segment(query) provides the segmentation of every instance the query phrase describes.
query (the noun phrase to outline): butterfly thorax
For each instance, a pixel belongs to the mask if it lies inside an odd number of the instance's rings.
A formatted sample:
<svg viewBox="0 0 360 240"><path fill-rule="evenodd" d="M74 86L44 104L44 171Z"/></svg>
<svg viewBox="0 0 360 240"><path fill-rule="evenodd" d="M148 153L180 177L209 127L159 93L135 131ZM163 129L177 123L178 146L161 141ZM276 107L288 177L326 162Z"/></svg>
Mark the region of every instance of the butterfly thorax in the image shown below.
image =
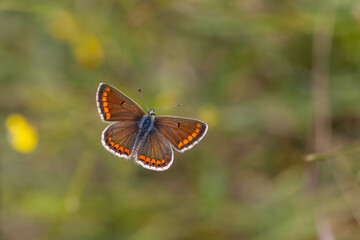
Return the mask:
<svg viewBox="0 0 360 240"><path fill-rule="evenodd" d="M151 132L154 128L155 116L152 114L145 114L141 119L138 124L138 127L140 131L147 132Z"/></svg>

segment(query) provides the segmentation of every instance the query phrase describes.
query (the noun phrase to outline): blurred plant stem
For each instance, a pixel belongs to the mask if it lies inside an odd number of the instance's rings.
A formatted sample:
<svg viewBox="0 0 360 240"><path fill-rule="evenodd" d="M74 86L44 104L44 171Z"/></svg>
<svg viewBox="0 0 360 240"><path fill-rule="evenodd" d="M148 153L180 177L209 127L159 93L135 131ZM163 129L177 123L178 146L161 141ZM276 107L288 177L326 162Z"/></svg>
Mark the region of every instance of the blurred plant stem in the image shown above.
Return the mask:
<svg viewBox="0 0 360 240"><path fill-rule="evenodd" d="M67 192L60 206L59 207L58 212L52 224L50 225L48 235L43 239L49 240L53 240L58 238L65 217L72 213L77 211L80 206L80 199L84 188L89 176L92 171L94 160L94 158L85 151L80 157L78 161L76 169L74 173L67 189Z"/></svg>
<svg viewBox="0 0 360 240"><path fill-rule="evenodd" d="M314 123L313 148L314 153L306 156L305 160L313 163L309 165L305 174L306 178L306 188L313 199L317 199L318 179L318 173L321 162L317 161L323 159L329 159L326 163L332 171L335 181L341 192L349 209L350 214L360 227L360 210L358 206L360 192L350 168L346 161L342 161L343 155L360 150L360 143L356 145L336 151L331 151L332 145L331 110L329 98L329 64L335 20L335 8L331 9L326 5L325 14L319 14L315 24L313 44L313 58L312 81L312 95ZM322 240L331 240L336 239L330 223L326 207L317 204L313 205L317 230L318 238Z"/></svg>
<svg viewBox="0 0 360 240"><path fill-rule="evenodd" d="M331 139L332 135L331 122L331 117L329 94L329 65L333 34L335 22L334 9L324 4L324 9L319 11L318 15L315 22L314 30L312 56L312 92L313 114L314 127L312 148L315 153L327 151L327 150L331 149ZM332 229L325 211L314 204L314 211L318 238L322 240L331 240L335 239ZM305 173L306 179L305 186L310 195L310 198L317 198L318 178L318 163L313 164L309 165Z"/></svg>
<svg viewBox="0 0 360 240"><path fill-rule="evenodd" d="M312 162L324 160L341 156L354 153L360 151L360 143L359 143L354 144L354 145L340 149L333 150L321 153L315 153L309 154L305 156L304 160L308 162Z"/></svg>

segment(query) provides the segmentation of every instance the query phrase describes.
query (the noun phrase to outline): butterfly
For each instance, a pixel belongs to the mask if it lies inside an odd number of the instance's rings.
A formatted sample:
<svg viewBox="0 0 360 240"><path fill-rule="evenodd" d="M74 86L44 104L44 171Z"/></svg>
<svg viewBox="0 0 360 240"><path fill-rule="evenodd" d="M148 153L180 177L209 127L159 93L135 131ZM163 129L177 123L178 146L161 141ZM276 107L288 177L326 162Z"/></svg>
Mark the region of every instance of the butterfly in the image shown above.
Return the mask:
<svg viewBox="0 0 360 240"><path fill-rule="evenodd" d="M101 121L113 123L102 132L101 141L104 147L116 156L127 159L132 157L136 163L147 169L158 171L163 171L168 169L172 164L174 159L173 148L179 152L183 152L190 149L204 137L208 128L207 124L198 120L173 116L155 116L154 108L146 113L138 104L116 88L106 83L101 83L97 89L96 98L97 106Z"/></svg>

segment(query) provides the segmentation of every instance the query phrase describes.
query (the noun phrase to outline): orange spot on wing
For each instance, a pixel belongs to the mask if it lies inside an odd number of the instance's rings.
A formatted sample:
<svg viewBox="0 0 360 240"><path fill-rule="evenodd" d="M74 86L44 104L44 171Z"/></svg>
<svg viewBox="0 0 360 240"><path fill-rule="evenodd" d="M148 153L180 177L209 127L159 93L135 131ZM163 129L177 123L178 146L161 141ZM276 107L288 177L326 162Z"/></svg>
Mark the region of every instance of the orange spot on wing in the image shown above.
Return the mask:
<svg viewBox="0 0 360 240"><path fill-rule="evenodd" d="M145 163L150 163L150 158L148 156L145 161Z"/></svg>
<svg viewBox="0 0 360 240"><path fill-rule="evenodd" d="M184 144L181 142L178 143L178 148L181 148Z"/></svg>
<svg viewBox="0 0 360 240"><path fill-rule="evenodd" d="M124 151L125 154L126 152L128 156L130 153L129 149L127 148L125 148Z"/></svg>
<svg viewBox="0 0 360 240"><path fill-rule="evenodd" d="M112 139L110 136L108 139L108 141L109 143Z"/></svg>
<svg viewBox="0 0 360 240"><path fill-rule="evenodd" d="M109 103L107 102L103 102L103 107L108 107Z"/></svg>
<svg viewBox="0 0 360 240"><path fill-rule="evenodd" d="M162 159L161 162L161 164L164 164L165 163L165 159Z"/></svg>
<svg viewBox="0 0 360 240"><path fill-rule="evenodd" d="M113 134L112 133L110 130L108 133L109 136Z"/></svg>
<svg viewBox="0 0 360 240"><path fill-rule="evenodd" d="M106 113L106 119L110 119L111 115L110 113Z"/></svg>
<svg viewBox="0 0 360 240"><path fill-rule="evenodd" d="M119 148L119 144L115 144L114 146L117 150Z"/></svg>
<svg viewBox="0 0 360 240"><path fill-rule="evenodd" d="M107 100L108 102L107 97L102 97L102 101L105 102L107 102Z"/></svg>
<svg viewBox="0 0 360 240"><path fill-rule="evenodd" d="M198 133L200 132L200 129L196 129L195 132Z"/></svg>
<svg viewBox="0 0 360 240"><path fill-rule="evenodd" d="M122 146L118 149L122 152L124 151L124 150L123 146Z"/></svg>
<svg viewBox="0 0 360 240"><path fill-rule="evenodd" d="M112 146L114 146L115 143L114 142L110 142L108 143Z"/></svg>
<svg viewBox="0 0 360 240"><path fill-rule="evenodd" d="M108 93L107 92L103 92L103 96L106 96L104 97L108 96Z"/></svg>
<svg viewBox="0 0 360 240"><path fill-rule="evenodd" d="M109 89L111 88L107 87L106 86L105 91L109 92L111 90Z"/></svg>
<svg viewBox="0 0 360 240"><path fill-rule="evenodd" d="M195 138L197 135L197 133L192 133L191 135Z"/></svg>
<svg viewBox="0 0 360 240"><path fill-rule="evenodd" d="M189 141L186 139L184 139L183 142L185 145L188 144Z"/></svg>
<svg viewBox="0 0 360 240"><path fill-rule="evenodd" d="M109 108L104 108L104 112L107 113L109 112Z"/></svg>
<svg viewBox="0 0 360 240"><path fill-rule="evenodd" d="M155 159L152 159L151 162L151 164L155 164L156 160L155 162Z"/></svg>
<svg viewBox="0 0 360 240"><path fill-rule="evenodd" d="M156 165L160 165L161 163L160 159L159 161L158 159L156 162Z"/></svg>
<svg viewBox="0 0 360 240"><path fill-rule="evenodd" d="M200 128L202 126L200 125L202 124L198 123L196 124L197 128Z"/></svg>
<svg viewBox="0 0 360 240"><path fill-rule="evenodd" d="M193 138L190 134L188 137L189 142L190 140L191 142Z"/></svg>
<svg viewBox="0 0 360 240"><path fill-rule="evenodd" d="M141 160L145 160L145 156L144 155L140 155L139 158Z"/></svg>

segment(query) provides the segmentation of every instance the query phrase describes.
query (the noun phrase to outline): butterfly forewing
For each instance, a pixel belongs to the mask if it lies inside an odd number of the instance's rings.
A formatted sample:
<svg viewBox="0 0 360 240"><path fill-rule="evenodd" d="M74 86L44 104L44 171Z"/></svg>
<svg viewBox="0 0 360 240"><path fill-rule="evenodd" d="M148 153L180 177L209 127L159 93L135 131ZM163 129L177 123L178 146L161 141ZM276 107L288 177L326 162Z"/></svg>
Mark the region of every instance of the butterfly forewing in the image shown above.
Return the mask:
<svg viewBox="0 0 360 240"><path fill-rule="evenodd" d="M170 116L160 116L155 118L155 129L161 133L174 147L177 151L183 152L191 148L202 139L205 135L207 131L208 125L198 120L178 117Z"/></svg>
<svg viewBox="0 0 360 240"><path fill-rule="evenodd" d="M117 156L120 157L128 158L133 155L133 150L138 130L137 123L135 122L117 122L112 124L105 129L102 134L102 142L105 148Z"/></svg>
<svg viewBox="0 0 360 240"><path fill-rule="evenodd" d="M154 130L147 135L138 150L136 158L136 162L141 165L145 168L158 171L162 171L168 169L171 165L173 161L173 151L168 141L158 131Z"/></svg>
<svg viewBox="0 0 360 240"><path fill-rule="evenodd" d="M97 91L97 105L100 116L103 121L138 121L145 113L141 107L135 102L115 88L105 83L101 83Z"/></svg>

